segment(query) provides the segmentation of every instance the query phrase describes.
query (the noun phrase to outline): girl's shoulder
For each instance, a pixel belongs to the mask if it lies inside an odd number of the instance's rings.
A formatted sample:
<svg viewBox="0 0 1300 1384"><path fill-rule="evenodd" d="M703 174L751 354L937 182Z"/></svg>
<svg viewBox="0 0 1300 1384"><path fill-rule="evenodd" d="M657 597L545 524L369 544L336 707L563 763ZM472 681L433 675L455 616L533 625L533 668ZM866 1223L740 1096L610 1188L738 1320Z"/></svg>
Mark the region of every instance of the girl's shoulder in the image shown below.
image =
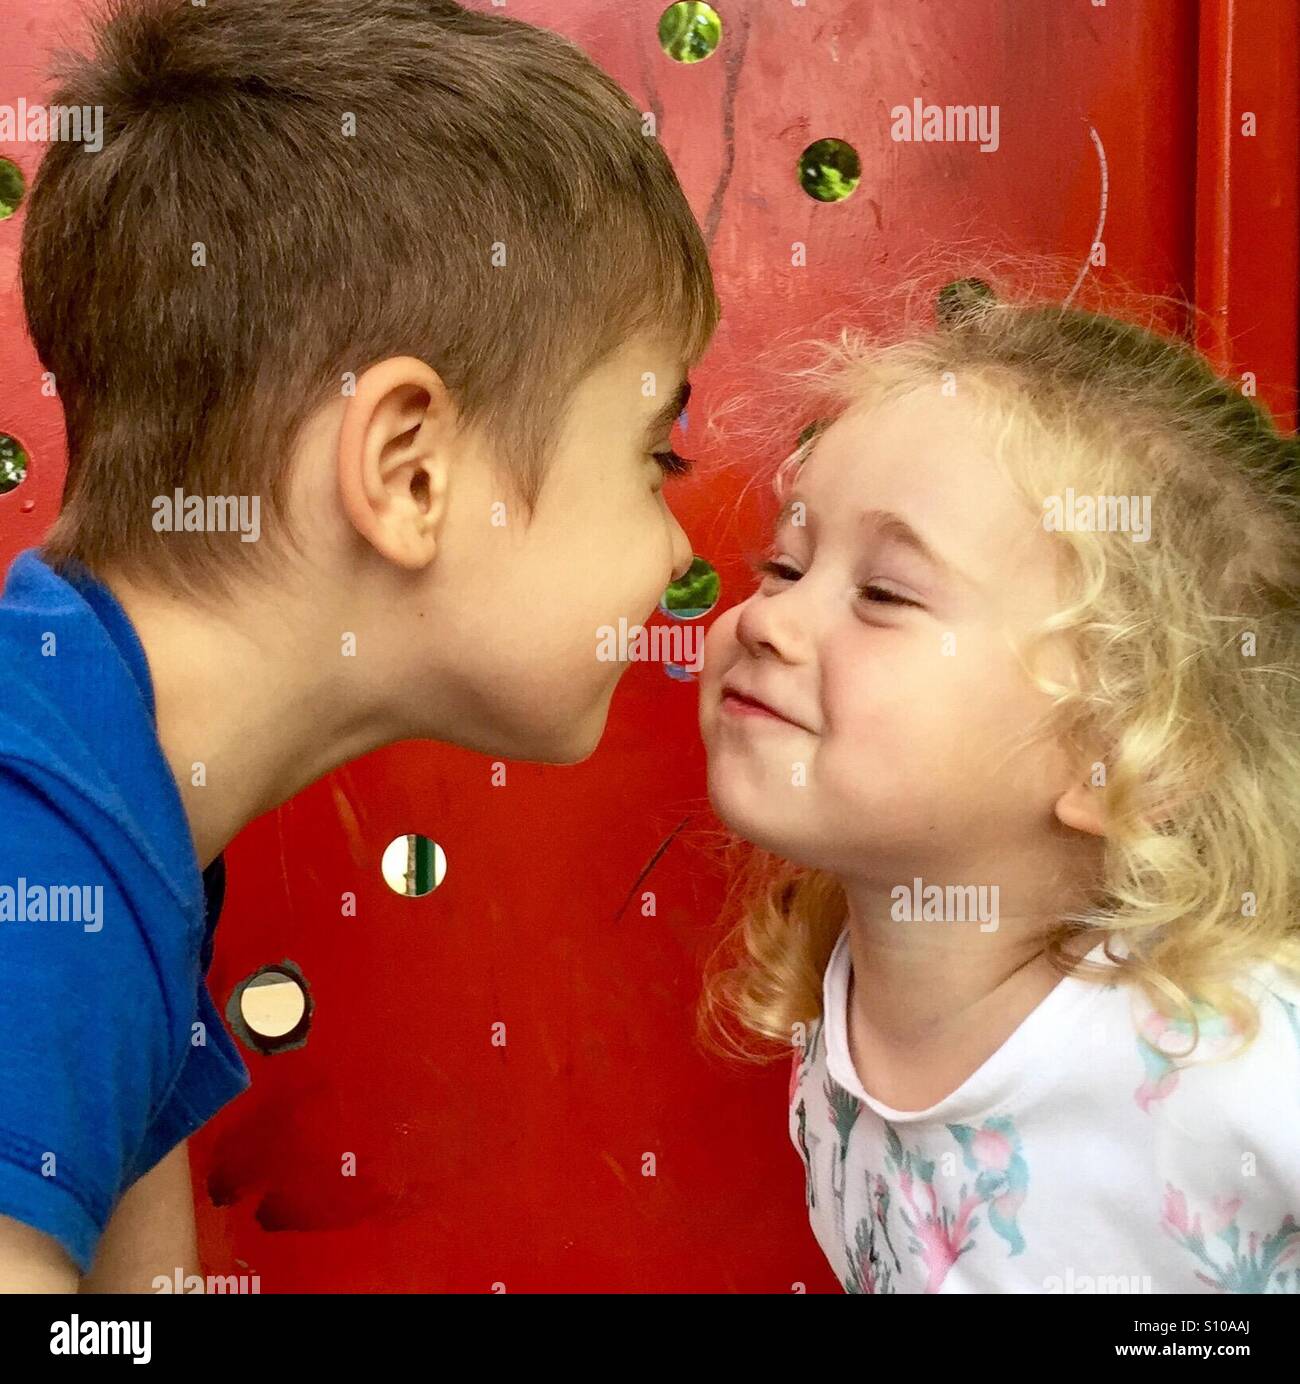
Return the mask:
<svg viewBox="0 0 1300 1384"><path fill-rule="evenodd" d="M1134 1096L1144 1116L1140 1122L1155 1165L1162 1231L1185 1250L1196 1278L1211 1288L1228 1292L1300 1292L1300 1157L1300 984L1293 975L1271 966L1259 966L1236 987L1255 1007L1258 1027L1252 1039L1235 1022L1211 1009L1200 1012L1200 1042L1190 1060L1170 1053L1186 1035L1146 1010L1145 1074Z"/></svg>
<svg viewBox="0 0 1300 1384"><path fill-rule="evenodd" d="M1261 1021L1266 1013L1279 1025L1300 1051L1300 975L1271 964L1258 967L1249 975L1246 988L1260 1009Z"/></svg>
<svg viewBox="0 0 1300 1384"><path fill-rule="evenodd" d="M1255 1037L1273 1058L1300 1063L1300 974L1270 962L1257 962L1233 976L1232 988L1243 1003L1237 1013L1200 1001L1193 1001L1190 1014L1181 1011L1171 1018L1169 1003L1160 1003L1139 983L1124 983L1117 968L1114 977L1094 976L1091 982L1113 993L1124 994L1139 1037L1156 1050L1172 1056L1183 1053L1195 1041L1197 1057L1219 1059L1237 1053L1244 1055L1256 1046L1248 1016L1258 1020ZM1108 943L1097 945L1086 958L1089 963L1109 968L1112 958L1106 955L1108 946L1119 961L1126 957L1127 949L1122 938L1112 937Z"/></svg>
<svg viewBox="0 0 1300 1384"><path fill-rule="evenodd" d="M1223 1118L1230 1124L1256 1124L1260 1112L1269 1109L1276 1127L1300 1137L1300 977L1273 964L1259 964L1237 978L1234 986L1255 1022L1252 1027L1244 1015L1202 1003L1193 1004L1194 1017L1170 1017L1147 995L1134 987L1129 1001L1147 1077L1135 1095L1140 1108L1152 1112L1159 1107L1194 1107L1201 1118Z"/></svg>

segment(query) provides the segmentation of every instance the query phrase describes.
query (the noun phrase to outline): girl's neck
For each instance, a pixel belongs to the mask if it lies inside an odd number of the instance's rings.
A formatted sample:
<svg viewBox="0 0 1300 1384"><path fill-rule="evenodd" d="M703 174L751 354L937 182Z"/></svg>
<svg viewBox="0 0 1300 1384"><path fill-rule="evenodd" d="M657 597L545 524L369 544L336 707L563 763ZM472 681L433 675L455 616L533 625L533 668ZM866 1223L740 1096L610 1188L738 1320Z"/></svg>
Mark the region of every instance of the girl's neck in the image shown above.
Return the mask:
<svg viewBox="0 0 1300 1384"><path fill-rule="evenodd" d="M1079 909L1083 900L1061 894L1058 877L1055 909L1033 896L1033 890L999 892L1001 907L980 909L976 895L930 894L907 887L907 898L874 882L845 880L852 975L848 1021L855 1062L860 1058L870 1070L860 1073L869 1092L888 1104L897 1104L872 1088L868 1076L917 1090L950 1085L933 1098L939 1100L994 1053L1058 983L1061 976L1045 956L1045 937L1063 914ZM1077 943L1071 954L1082 954L1088 947Z"/></svg>

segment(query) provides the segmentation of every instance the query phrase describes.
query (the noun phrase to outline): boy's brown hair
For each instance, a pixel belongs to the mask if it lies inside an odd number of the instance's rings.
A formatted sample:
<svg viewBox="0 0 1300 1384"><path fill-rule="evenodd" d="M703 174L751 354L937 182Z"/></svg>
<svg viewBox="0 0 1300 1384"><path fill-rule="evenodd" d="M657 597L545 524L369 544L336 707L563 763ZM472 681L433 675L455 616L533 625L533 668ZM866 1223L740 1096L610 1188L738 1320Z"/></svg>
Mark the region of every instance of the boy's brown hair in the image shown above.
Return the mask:
<svg viewBox="0 0 1300 1384"><path fill-rule="evenodd" d="M612 350L641 330L662 332L689 365L703 353L719 316L704 241L667 158L625 92L569 41L544 29L437 0L113 0L96 22L95 56L65 59L52 104L103 107L104 148L92 155L70 142L50 146L28 201L20 270L30 331L43 365L54 374L67 421L68 467L63 510L45 545L45 556L161 578L195 592L220 586L250 549L222 535L191 534L172 541L153 532L153 499L163 494L265 495L273 533L285 538L286 456L303 421L371 363L401 353L422 358L440 373L467 422L483 427L516 493L531 513L573 387Z"/></svg>

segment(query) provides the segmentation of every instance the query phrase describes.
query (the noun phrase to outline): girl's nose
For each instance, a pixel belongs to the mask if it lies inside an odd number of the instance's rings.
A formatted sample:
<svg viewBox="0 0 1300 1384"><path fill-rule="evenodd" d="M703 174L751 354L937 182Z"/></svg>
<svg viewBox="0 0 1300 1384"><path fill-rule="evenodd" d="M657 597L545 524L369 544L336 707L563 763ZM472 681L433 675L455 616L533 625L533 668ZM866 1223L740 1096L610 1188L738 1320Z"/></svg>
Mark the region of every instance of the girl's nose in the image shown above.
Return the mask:
<svg viewBox="0 0 1300 1384"><path fill-rule="evenodd" d="M791 600L793 589L773 595L755 594L742 606L736 629L738 642L752 655L774 654L785 662L804 662L810 644L806 609L802 611L800 602Z"/></svg>

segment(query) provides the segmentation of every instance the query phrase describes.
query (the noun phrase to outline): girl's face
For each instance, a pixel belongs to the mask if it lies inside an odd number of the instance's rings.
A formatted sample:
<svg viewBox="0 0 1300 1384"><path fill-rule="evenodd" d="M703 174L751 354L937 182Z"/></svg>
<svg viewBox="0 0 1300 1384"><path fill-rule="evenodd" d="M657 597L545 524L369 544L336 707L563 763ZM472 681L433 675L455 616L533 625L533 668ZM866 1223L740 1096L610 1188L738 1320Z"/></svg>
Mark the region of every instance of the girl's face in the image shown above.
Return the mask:
<svg viewBox="0 0 1300 1384"><path fill-rule="evenodd" d="M1062 605L1052 536L1000 466L967 403L925 390L872 410L850 411L826 430L795 480L771 549L774 564L750 598L715 621L706 641L700 705L711 799L721 818L742 836L792 861L847 876L885 876L910 885L914 872L953 882L983 883L981 864L1038 843L1047 857L1060 839L1056 802L1085 772L1049 746L1016 747L1050 703L1019 665L1012 644Z"/></svg>

